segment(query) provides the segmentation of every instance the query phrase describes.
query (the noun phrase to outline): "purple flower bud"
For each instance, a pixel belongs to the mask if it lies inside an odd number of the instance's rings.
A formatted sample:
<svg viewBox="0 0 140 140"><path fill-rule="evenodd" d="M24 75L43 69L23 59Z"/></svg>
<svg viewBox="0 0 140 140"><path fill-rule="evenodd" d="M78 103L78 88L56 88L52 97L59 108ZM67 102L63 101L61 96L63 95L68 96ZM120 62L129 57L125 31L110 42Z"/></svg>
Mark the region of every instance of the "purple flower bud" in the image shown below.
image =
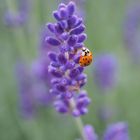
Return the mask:
<svg viewBox="0 0 140 140"><path fill-rule="evenodd" d="M78 43L73 47L76 49L81 49L84 45L82 43Z"/></svg>
<svg viewBox="0 0 140 140"><path fill-rule="evenodd" d="M57 39L50 37L46 37L46 39L45 39L47 43L53 46L59 46L61 44Z"/></svg>
<svg viewBox="0 0 140 140"><path fill-rule="evenodd" d="M107 140L129 140L128 129L127 124L123 122L117 122L119 123L115 123L108 126L106 132L105 130L104 138L102 139Z"/></svg>
<svg viewBox="0 0 140 140"><path fill-rule="evenodd" d="M68 91L68 93L67 91L64 95L64 98L68 100L72 98L73 97L73 93Z"/></svg>
<svg viewBox="0 0 140 140"><path fill-rule="evenodd" d="M48 23L47 26L49 30L53 33L55 33L55 28L54 24L50 23Z"/></svg>
<svg viewBox="0 0 140 140"><path fill-rule="evenodd" d="M55 29L57 33L57 34L61 34L65 31L64 30L61 26L60 23L58 23L55 25Z"/></svg>
<svg viewBox="0 0 140 140"><path fill-rule="evenodd" d="M64 40L67 40L69 38L69 34L65 32L61 34L61 38Z"/></svg>
<svg viewBox="0 0 140 140"><path fill-rule="evenodd" d="M82 18L78 18L76 23L74 27L75 28L81 25L83 21Z"/></svg>
<svg viewBox="0 0 140 140"><path fill-rule="evenodd" d="M62 78L64 79L61 79L61 83L62 85L66 85L69 84L70 81L66 78Z"/></svg>
<svg viewBox="0 0 140 140"><path fill-rule="evenodd" d="M57 68L61 66L60 65L58 62L51 62L50 65Z"/></svg>
<svg viewBox="0 0 140 140"><path fill-rule="evenodd" d="M78 67L77 68L81 74L84 70L84 68L80 66Z"/></svg>
<svg viewBox="0 0 140 140"><path fill-rule="evenodd" d="M79 110L78 109L74 109L73 114L74 117L79 117L81 114Z"/></svg>
<svg viewBox="0 0 140 140"><path fill-rule="evenodd" d="M57 83L56 88L59 92L65 92L66 91L66 87L64 85L58 84Z"/></svg>
<svg viewBox="0 0 140 140"><path fill-rule="evenodd" d="M59 21L61 20L61 18L58 12L56 11L54 11L53 14L54 18Z"/></svg>
<svg viewBox="0 0 140 140"><path fill-rule="evenodd" d="M75 63L73 62L67 62L66 67L66 69L72 69L75 65Z"/></svg>
<svg viewBox="0 0 140 140"><path fill-rule="evenodd" d="M74 14L75 10L75 3L74 2L70 2L67 7L68 15L71 16Z"/></svg>
<svg viewBox="0 0 140 140"><path fill-rule="evenodd" d="M85 126L84 127L84 131L86 138L86 140L97 140L98 138L93 127L91 125L87 125Z"/></svg>
<svg viewBox="0 0 140 140"><path fill-rule="evenodd" d="M61 28L66 29L68 28L68 24L66 20L62 20L64 21L60 21L59 23L61 27Z"/></svg>
<svg viewBox="0 0 140 140"><path fill-rule="evenodd" d="M51 84L55 85L56 84L60 83L60 79L56 78L54 78L51 80Z"/></svg>
<svg viewBox="0 0 140 140"><path fill-rule="evenodd" d="M50 69L49 72L54 76L58 78L61 78L63 75L63 73L54 69Z"/></svg>
<svg viewBox="0 0 140 140"><path fill-rule="evenodd" d="M85 29L85 26L83 25L80 26L74 29L70 32L71 36L73 34L79 35L77 34L81 34Z"/></svg>
<svg viewBox="0 0 140 140"><path fill-rule="evenodd" d="M66 8L66 5L64 3L60 3L58 7L58 9L65 8Z"/></svg>
<svg viewBox="0 0 140 140"><path fill-rule="evenodd" d="M87 83L87 79L84 79L80 84L80 88L81 88Z"/></svg>
<svg viewBox="0 0 140 140"><path fill-rule="evenodd" d="M66 8L60 8L59 13L60 13L60 17L63 19L65 19L69 16L68 15Z"/></svg>
<svg viewBox="0 0 140 140"><path fill-rule="evenodd" d="M79 69L75 68L76 69L72 69L70 72L69 76L72 78L76 78L80 73Z"/></svg>
<svg viewBox="0 0 140 140"><path fill-rule="evenodd" d="M81 43L85 41L87 37L87 35L83 33L84 34L79 35L78 39L78 43Z"/></svg>
<svg viewBox="0 0 140 140"><path fill-rule="evenodd" d="M72 35L69 39L68 41L68 45L73 46L76 44L77 40L77 36L76 35Z"/></svg>
<svg viewBox="0 0 140 140"><path fill-rule="evenodd" d="M64 103L66 102L63 102L60 100L56 101L55 100L54 106L57 111L61 113L67 113L68 112L68 108L66 104Z"/></svg>
<svg viewBox="0 0 140 140"><path fill-rule="evenodd" d="M79 81L81 80L84 80L88 77L84 74L82 74L78 75L79 76L75 79Z"/></svg>
<svg viewBox="0 0 140 140"><path fill-rule="evenodd" d="M72 28L76 26L74 25L76 25L78 21L78 17L74 15L73 16L69 18L68 22L69 28Z"/></svg>
<svg viewBox="0 0 140 140"><path fill-rule="evenodd" d="M66 64L67 60L64 54L62 54L62 53L58 55L58 59L61 65L62 64Z"/></svg>
<svg viewBox="0 0 140 140"><path fill-rule="evenodd" d="M52 61L57 62L57 54L53 52L49 52L48 55L48 56Z"/></svg>

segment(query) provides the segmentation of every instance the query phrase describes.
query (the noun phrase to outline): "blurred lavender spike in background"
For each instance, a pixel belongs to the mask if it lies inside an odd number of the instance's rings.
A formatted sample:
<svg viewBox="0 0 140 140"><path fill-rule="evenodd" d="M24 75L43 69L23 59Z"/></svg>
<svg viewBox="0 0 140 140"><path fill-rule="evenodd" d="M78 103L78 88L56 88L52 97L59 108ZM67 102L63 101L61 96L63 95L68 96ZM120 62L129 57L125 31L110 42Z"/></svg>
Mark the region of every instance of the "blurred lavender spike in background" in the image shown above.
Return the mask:
<svg viewBox="0 0 140 140"><path fill-rule="evenodd" d="M134 7L129 7L128 11L127 9L126 17L124 23L124 37L125 45L129 52L132 58L135 63L140 63L140 30L137 29L139 29L140 19L140 2L139 5L133 6Z"/></svg>
<svg viewBox="0 0 140 140"><path fill-rule="evenodd" d="M130 140L129 137L128 131L128 127L126 123L124 122L117 122L119 123L115 123L108 126L105 132L103 140Z"/></svg>
<svg viewBox="0 0 140 140"><path fill-rule="evenodd" d="M19 64L18 64L16 68L17 68L16 72L19 86L18 85L19 89L19 94L20 92L19 96L20 100L19 99L20 107L21 115L24 117L28 117L26 118L32 117L32 114L33 116L35 110L34 109L34 103L33 98L32 87L31 76L29 72L29 71L25 65L26 64L21 64L23 63Z"/></svg>
<svg viewBox="0 0 140 140"><path fill-rule="evenodd" d="M48 73L48 68L47 70L48 61L43 57L42 59L41 57L37 59L32 63L31 68L32 78L33 82L32 80L34 94L36 101L37 104L48 105L52 102L53 98L51 94L49 94L50 82L49 78L50 78L49 74Z"/></svg>
<svg viewBox="0 0 140 140"><path fill-rule="evenodd" d="M90 125L86 125L85 127L84 125L84 131L86 138L86 140L98 140L98 137L96 133L95 132L94 128Z"/></svg>
<svg viewBox="0 0 140 140"><path fill-rule="evenodd" d="M112 89L114 86L116 82L117 61L115 57L116 56L114 56L110 54L102 54L100 55L95 58L94 69L93 73L94 75L94 80L97 86L100 90L105 90Z"/></svg>
<svg viewBox="0 0 140 140"><path fill-rule="evenodd" d="M89 105L90 101L90 100L87 95L86 92L80 90L86 83L86 78L85 74L83 77L83 72L84 68L79 65L75 60L75 58L79 58L80 57L76 46L79 44L79 48L81 48L85 45L83 43L85 39L81 39L79 43L77 38L81 38L81 34L83 34L85 27L81 19L75 13L76 6L74 2L70 2L66 5L62 3L58 6L58 10L54 12L53 13L54 19L55 17L57 23L56 24L52 24L52 23L47 24L48 28L52 34L46 36L45 40L47 45L51 46L51 48L55 48L53 50L49 51L48 56L50 59L50 64L48 68L49 73L52 75L51 81L51 88L50 93L54 95L55 97L54 106L57 111L61 113L69 113L74 116L77 117L86 114L88 111L87 106ZM68 37L62 37L65 33ZM74 101L72 107L71 104L71 100ZM67 26L63 26L65 25L62 23L67 23ZM85 33L84 36L86 36ZM79 92L79 94L76 93Z"/></svg>
<svg viewBox="0 0 140 140"><path fill-rule="evenodd" d="M99 119L103 121L103 122L107 122L115 113L115 112L112 108L103 106L98 109L98 113Z"/></svg>
<svg viewBox="0 0 140 140"><path fill-rule="evenodd" d="M48 105L52 102L53 98L53 97L49 92L49 86L50 82L47 78L49 77L46 77L48 72L45 67L46 65L47 64L43 62L38 60L37 62L37 60L31 65L31 69L26 69L28 68L24 65L26 64L18 64L17 67L17 74L19 89L19 95L20 101L19 99L20 109L21 113L23 117L28 118L33 117L37 110L37 106L44 106Z"/></svg>
<svg viewBox="0 0 140 140"><path fill-rule="evenodd" d="M29 15L30 3L31 5L30 1L31 2L30 0L19 0L19 5L17 9L17 12L16 13L8 9L7 10L6 14L5 12L4 20L5 24L10 27L18 27L26 23Z"/></svg>

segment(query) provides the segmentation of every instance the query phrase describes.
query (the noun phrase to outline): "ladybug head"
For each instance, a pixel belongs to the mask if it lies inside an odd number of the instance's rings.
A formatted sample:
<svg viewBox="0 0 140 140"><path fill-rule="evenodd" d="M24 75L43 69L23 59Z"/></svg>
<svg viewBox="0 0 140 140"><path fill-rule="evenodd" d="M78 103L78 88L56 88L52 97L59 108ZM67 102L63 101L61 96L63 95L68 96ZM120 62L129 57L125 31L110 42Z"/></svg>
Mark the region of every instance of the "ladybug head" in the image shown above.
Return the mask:
<svg viewBox="0 0 140 140"><path fill-rule="evenodd" d="M82 50L82 56L87 56L90 52L87 48L83 47Z"/></svg>

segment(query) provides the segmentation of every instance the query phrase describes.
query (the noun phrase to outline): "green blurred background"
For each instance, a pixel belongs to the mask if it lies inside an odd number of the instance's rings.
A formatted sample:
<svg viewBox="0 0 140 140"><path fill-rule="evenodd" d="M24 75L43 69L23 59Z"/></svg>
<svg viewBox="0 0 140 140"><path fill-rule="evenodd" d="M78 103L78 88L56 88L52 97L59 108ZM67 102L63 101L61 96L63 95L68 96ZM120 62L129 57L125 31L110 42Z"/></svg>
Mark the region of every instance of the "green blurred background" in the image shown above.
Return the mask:
<svg viewBox="0 0 140 140"><path fill-rule="evenodd" d="M51 15L52 11L56 9L57 5L60 1L54 0L32 0L29 15L29 19L25 25L19 28L12 28L8 27L4 24L3 17L5 13L8 9L15 10L17 7L17 0L0 0L0 140L57 140L73 140L80 137L72 117L70 116L63 116L55 112L55 110L51 107L43 107L39 109L37 114L33 118L28 120L21 117L19 113L19 105L17 84L15 68L17 61L24 60L29 65L37 57L40 37L40 32L43 26L48 22L54 21ZM92 100L92 102L89 108L89 113L82 117L85 124L92 124L96 130L98 135L102 136L107 124L119 121L125 121L128 123L130 135L133 140L139 140L140 138L139 128L140 122L140 108L139 110L140 102L140 66L137 64L133 64L133 62L129 56L127 51L124 46L123 35L123 24L128 6L138 3L138 0L87 0L85 3L85 17L86 31L88 38L86 42L86 46L95 53L92 54L96 57L100 53L104 52L114 54L118 58L117 81L117 85L105 95L101 94L94 83L93 70L94 65L87 67L86 72L88 75L88 82L85 88L88 92ZM111 118L104 122L99 119L97 110L102 104L112 108L114 112Z"/></svg>

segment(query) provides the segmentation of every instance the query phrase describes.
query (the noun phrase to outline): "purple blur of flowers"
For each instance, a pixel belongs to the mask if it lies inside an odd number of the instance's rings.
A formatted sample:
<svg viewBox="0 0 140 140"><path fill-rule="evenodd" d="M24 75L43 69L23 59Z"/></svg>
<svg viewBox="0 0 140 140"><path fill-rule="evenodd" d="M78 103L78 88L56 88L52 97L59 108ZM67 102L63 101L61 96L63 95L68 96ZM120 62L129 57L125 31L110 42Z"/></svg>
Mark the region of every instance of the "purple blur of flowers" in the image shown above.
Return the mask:
<svg viewBox="0 0 140 140"><path fill-rule="evenodd" d="M126 18L124 22L124 38L125 46L128 50L130 55L131 55L132 59L135 63L140 63L140 40L139 42L140 38L140 31L138 30L140 22L140 3L135 6L131 7L127 10Z"/></svg>
<svg viewBox="0 0 140 140"><path fill-rule="evenodd" d="M129 136L127 123L123 122L119 122L112 124L108 125L107 129L106 129L103 137L102 140L130 140L130 137ZM98 140L98 137L96 133L95 132L94 128L90 125L85 125L83 129L84 133L86 137L86 140Z"/></svg>
<svg viewBox="0 0 140 140"><path fill-rule="evenodd" d="M12 27L18 27L26 23L28 18L30 6L30 0L19 0L18 8L17 12L15 12L8 10L5 15L4 17L4 21L7 26Z"/></svg>
<svg viewBox="0 0 140 140"><path fill-rule="evenodd" d="M110 54L103 54L101 55L100 55L95 58L94 69L94 79L96 84L100 90L105 90L113 88L114 84L115 86L116 80L116 73L117 65L117 61L115 57L116 56L114 56Z"/></svg>
<svg viewBox="0 0 140 140"><path fill-rule="evenodd" d="M32 87L31 82L31 75L30 75L28 70L24 64L21 63L17 65L16 70L18 84L19 90L19 99L20 109L22 116L26 117L28 118L32 116L35 110L34 109L34 102L32 98L32 90L31 85Z"/></svg>
<svg viewBox="0 0 140 140"><path fill-rule="evenodd" d="M115 123L108 126L105 132L104 137L103 139L106 140L129 140L128 127L126 123L122 122L117 122L119 123Z"/></svg>
<svg viewBox="0 0 140 140"><path fill-rule="evenodd" d="M51 61L49 66L48 69L49 73L53 76L50 80L51 81L51 85L50 94L54 95L55 97L54 106L57 111L61 113L68 113L73 115L74 116L78 116L83 115L88 112L87 106L89 105L90 101L90 100L85 90L80 90L86 83L86 76L83 72L84 70L85 69L78 64L80 55L79 51L84 45L83 43L86 38L86 34L84 33L83 33L85 29L82 18L78 17L75 13L75 9L76 7L74 2L70 2L66 5L62 3L58 5L58 9L52 13L57 22L55 23L48 23L47 26L49 30L52 35L46 37L46 41L47 45L51 45L51 46L56 48L56 51L51 51L48 53L48 57L49 57ZM73 108L70 103L71 99L75 101Z"/></svg>
<svg viewBox="0 0 140 140"><path fill-rule="evenodd" d="M17 79L19 90L19 99L20 109L21 115L25 118L30 118L34 116L37 112L37 107L40 106L45 106L49 104L52 100L52 96L49 94L47 85L46 84L37 74L36 76L37 72L35 70L35 65L33 62L32 68L31 70L27 68L25 64L23 63L19 63L16 70L17 72Z"/></svg>
<svg viewBox="0 0 140 140"><path fill-rule="evenodd" d="M84 128L84 133L86 137L86 140L98 140L98 137L95 132L94 128L90 125L85 125Z"/></svg>
<svg viewBox="0 0 140 140"><path fill-rule="evenodd" d="M97 114L100 120L104 121L102 122L107 122L111 117L115 115L116 112L115 111L113 108L106 106L107 107L103 106L101 107L97 110L98 112L98 114Z"/></svg>

